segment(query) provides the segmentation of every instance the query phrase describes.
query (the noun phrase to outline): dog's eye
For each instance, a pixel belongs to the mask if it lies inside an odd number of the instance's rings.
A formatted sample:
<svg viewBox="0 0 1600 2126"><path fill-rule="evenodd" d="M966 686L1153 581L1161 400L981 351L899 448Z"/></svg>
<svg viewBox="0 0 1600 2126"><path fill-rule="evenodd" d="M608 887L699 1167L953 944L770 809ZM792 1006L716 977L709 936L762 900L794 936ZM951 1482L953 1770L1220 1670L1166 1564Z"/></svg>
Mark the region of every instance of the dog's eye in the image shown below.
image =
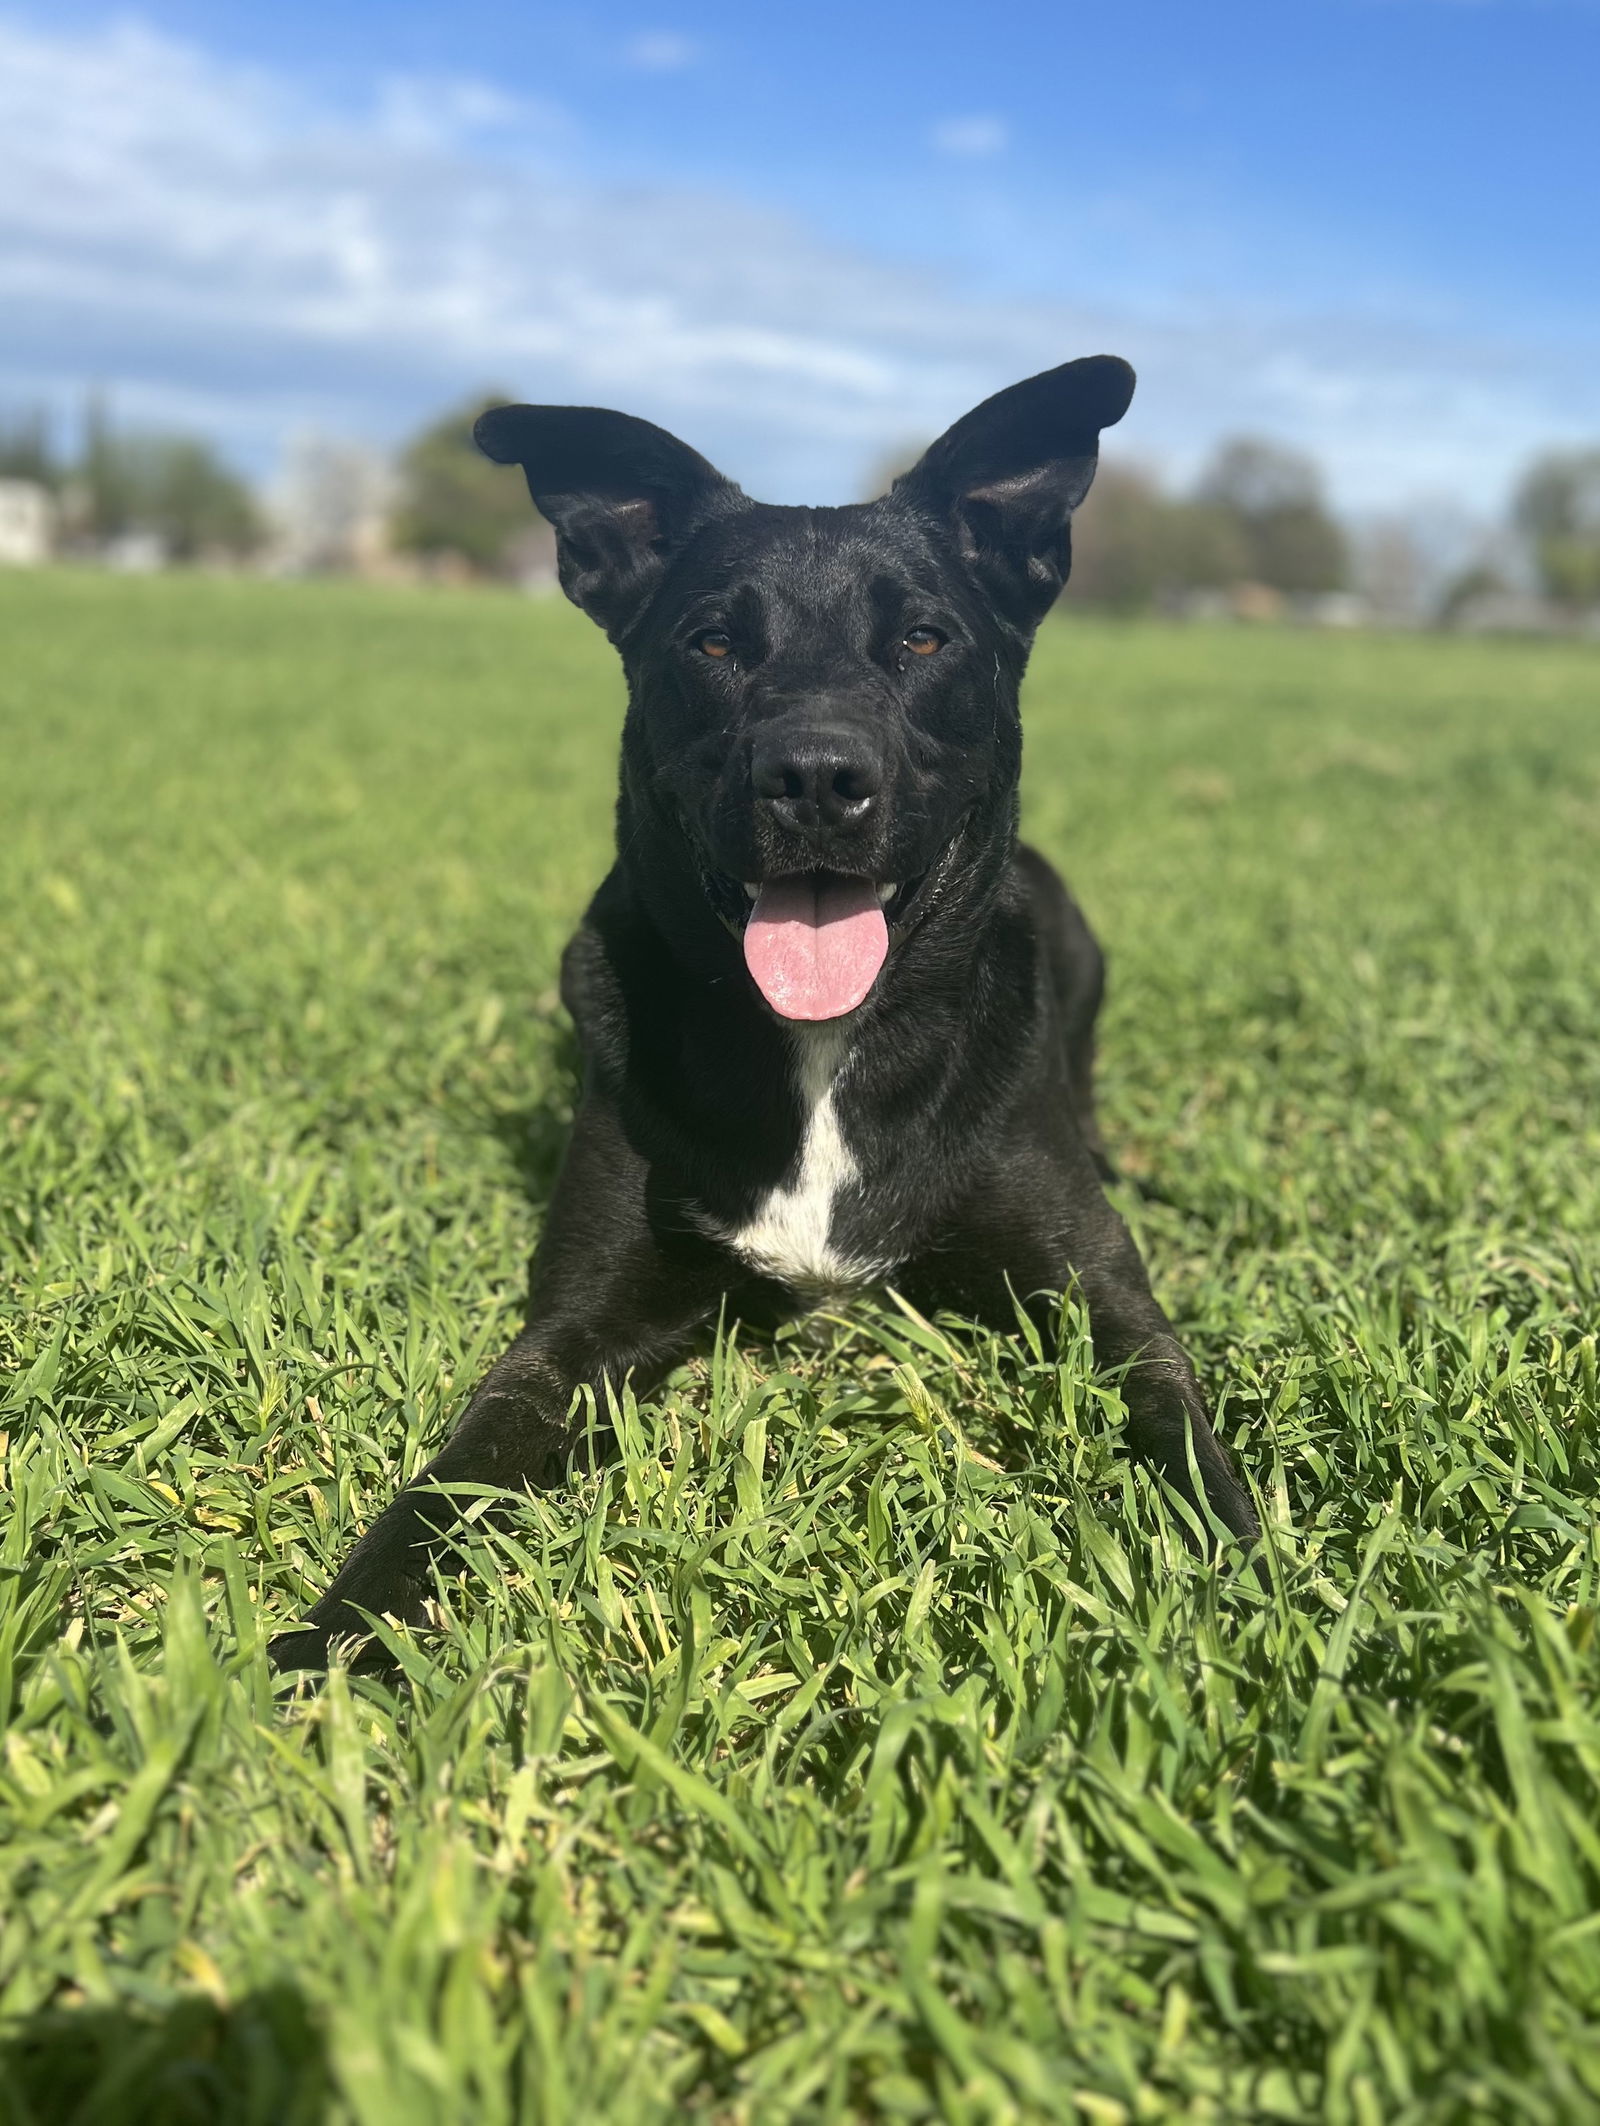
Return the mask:
<svg viewBox="0 0 1600 2126"><path fill-rule="evenodd" d="M694 638L693 647L702 654L713 659L725 659L731 656L733 647L731 637L725 632L713 629L703 631Z"/></svg>
<svg viewBox="0 0 1600 2126"><path fill-rule="evenodd" d="M903 638L903 647L918 656L930 656L936 653L944 646L947 639L938 629L922 626L909 630Z"/></svg>

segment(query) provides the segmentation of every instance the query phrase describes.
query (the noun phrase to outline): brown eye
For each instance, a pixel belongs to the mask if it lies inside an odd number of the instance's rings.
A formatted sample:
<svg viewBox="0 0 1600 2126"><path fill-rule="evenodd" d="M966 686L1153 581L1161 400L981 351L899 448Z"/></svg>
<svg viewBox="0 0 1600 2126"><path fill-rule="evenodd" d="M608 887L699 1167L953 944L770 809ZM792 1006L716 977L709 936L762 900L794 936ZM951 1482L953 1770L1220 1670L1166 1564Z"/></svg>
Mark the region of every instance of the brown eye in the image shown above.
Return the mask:
<svg viewBox="0 0 1600 2126"><path fill-rule="evenodd" d="M943 647L947 639L940 631L931 627L918 627L909 630L903 638L903 647L918 656L931 656Z"/></svg>
<svg viewBox="0 0 1600 2126"><path fill-rule="evenodd" d="M696 636L693 646L702 654L713 659L726 659L731 655L733 645L728 633L716 630L707 630Z"/></svg>

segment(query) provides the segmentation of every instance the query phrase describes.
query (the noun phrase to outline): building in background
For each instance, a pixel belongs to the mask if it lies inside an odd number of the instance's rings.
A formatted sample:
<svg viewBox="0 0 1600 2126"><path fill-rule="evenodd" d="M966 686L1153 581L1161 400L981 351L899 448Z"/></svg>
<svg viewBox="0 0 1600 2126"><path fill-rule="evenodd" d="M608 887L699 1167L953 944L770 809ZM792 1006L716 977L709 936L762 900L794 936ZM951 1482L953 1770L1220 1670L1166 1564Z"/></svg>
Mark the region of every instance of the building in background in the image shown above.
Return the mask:
<svg viewBox="0 0 1600 2126"><path fill-rule="evenodd" d="M281 474L267 502L272 534L264 560L270 572L289 575L349 573L377 579L408 574L403 564L396 564L389 530L397 492L393 468L387 457L359 443L339 442L306 431L290 439Z"/></svg>
<svg viewBox="0 0 1600 2126"><path fill-rule="evenodd" d="M0 566L39 566L52 558L55 548L57 517L55 500L48 488L38 481L19 478L0 478Z"/></svg>

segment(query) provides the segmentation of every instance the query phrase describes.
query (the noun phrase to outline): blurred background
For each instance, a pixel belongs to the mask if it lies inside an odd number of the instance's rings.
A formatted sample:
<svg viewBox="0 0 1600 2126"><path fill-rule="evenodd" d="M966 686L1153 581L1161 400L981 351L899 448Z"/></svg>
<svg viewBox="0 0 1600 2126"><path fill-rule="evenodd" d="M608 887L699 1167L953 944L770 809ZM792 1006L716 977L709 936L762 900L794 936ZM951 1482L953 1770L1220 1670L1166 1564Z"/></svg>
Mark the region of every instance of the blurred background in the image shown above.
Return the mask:
<svg viewBox="0 0 1600 2126"><path fill-rule="evenodd" d="M1126 0L1122 7L815 1L806 8L385 4L0 4L0 563L64 560L131 571L188 567L552 586L554 557L516 479L473 458L470 415L497 397L617 404L671 426L765 500L835 502L872 494L957 413L1009 381L1086 351L1128 355L1142 383L1080 522L1072 601L1191 617L1547 631L1600 631L1599 5L1590 0Z"/></svg>

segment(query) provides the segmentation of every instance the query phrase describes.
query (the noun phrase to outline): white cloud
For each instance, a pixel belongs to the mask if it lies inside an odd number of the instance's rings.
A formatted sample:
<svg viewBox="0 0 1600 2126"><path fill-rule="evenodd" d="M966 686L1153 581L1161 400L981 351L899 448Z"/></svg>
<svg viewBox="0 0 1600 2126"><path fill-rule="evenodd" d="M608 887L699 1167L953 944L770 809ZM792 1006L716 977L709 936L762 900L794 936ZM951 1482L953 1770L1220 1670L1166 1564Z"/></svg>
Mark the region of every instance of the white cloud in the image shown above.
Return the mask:
<svg viewBox="0 0 1600 2126"><path fill-rule="evenodd" d="M626 62L632 67L649 72L680 72L695 63L700 56L700 47L695 40L674 31L641 32L628 40L623 49Z"/></svg>
<svg viewBox="0 0 1600 2126"><path fill-rule="evenodd" d="M375 129L396 147L424 151L447 151L476 137L513 134L554 144L568 139L572 130L564 114L550 105L512 96L491 85L470 78L430 75L385 75L377 83L374 117Z"/></svg>
<svg viewBox="0 0 1600 2126"><path fill-rule="evenodd" d="M1521 456L1551 434L1600 426L1600 364L1481 336L1474 342L1377 313L1320 317L1157 297L1097 304L979 293L948 271L903 268L727 198L669 190L622 193L582 174L582 135L562 114L470 80L379 82L365 113L333 112L289 83L125 23L90 32L28 30L0 22L0 402L70 401L93 383L109 386L128 418L193 422L264 468L291 426L384 441L476 386L493 383L531 398L621 404L679 429L755 491L786 499L842 500L885 449L932 433L989 390L1071 355L1110 347L1141 367L1141 393L1118 446L1186 468L1221 429L1276 432L1319 452L1344 500L1374 507L1423 488L1490 500Z"/></svg>
<svg viewBox="0 0 1600 2126"><path fill-rule="evenodd" d="M933 145L942 153L959 158L980 159L1001 154L1009 144L1009 128L1004 120L991 114L974 114L947 119L934 127L930 135Z"/></svg>

